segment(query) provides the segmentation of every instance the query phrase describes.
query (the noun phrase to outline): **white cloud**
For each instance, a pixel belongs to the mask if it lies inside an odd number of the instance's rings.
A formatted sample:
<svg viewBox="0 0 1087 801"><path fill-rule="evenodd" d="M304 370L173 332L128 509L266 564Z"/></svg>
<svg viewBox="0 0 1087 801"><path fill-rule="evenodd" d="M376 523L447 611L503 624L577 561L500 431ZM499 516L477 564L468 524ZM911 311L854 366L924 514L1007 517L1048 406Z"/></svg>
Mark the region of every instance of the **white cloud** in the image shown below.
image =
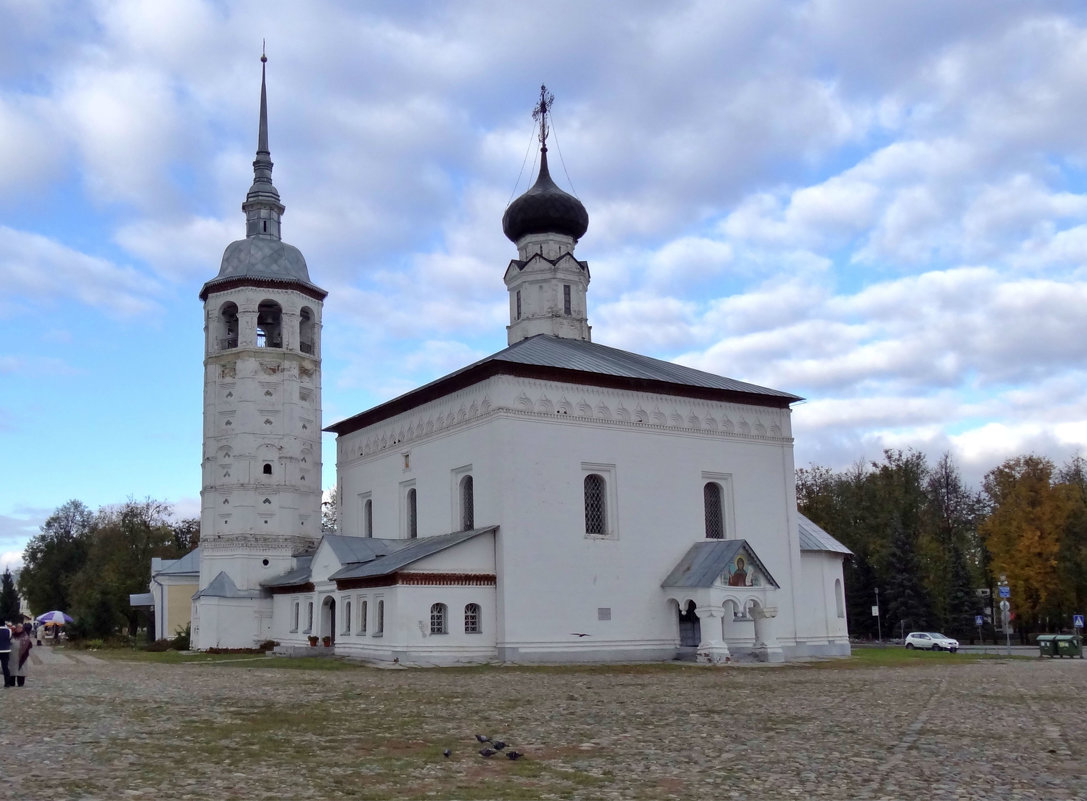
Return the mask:
<svg viewBox="0 0 1087 801"><path fill-rule="evenodd" d="M123 317L142 314L158 308L159 285L131 268L120 267L104 259L82 253L41 235L0 226L0 276L10 300L37 305L64 298L73 299L112 315Z"/></svg>

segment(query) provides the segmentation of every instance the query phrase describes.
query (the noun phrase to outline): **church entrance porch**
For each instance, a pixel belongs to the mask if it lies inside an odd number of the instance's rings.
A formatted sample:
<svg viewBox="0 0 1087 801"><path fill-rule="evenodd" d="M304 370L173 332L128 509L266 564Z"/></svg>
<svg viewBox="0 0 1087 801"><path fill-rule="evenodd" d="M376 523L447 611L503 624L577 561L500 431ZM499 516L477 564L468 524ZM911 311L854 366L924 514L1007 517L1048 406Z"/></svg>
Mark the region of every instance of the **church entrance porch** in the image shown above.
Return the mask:
<svg viewBox="0 0 1087 801"><path fill-rule="evenodd" d="M710 540L692 546L661 585L677 622L676 637L680 649L695 648L697 662L722 665L736 658L775 662L784 661L784 653L777 640L773 624L779 587L754 550L743 540Z"/></svg>

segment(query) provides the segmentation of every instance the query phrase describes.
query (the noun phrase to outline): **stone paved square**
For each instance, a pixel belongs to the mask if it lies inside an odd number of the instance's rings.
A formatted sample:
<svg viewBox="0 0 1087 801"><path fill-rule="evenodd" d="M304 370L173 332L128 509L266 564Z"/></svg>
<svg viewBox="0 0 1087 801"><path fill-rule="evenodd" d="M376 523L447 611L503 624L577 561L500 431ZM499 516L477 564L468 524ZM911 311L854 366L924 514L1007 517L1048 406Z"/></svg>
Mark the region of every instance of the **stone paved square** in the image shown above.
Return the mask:
<svg viewBox="0 0 1087 801"><path fill-rule="evenodd" d="M929 658L894 667L873 667L838 661L797 665L712 668L681 664L567 668L498 667L434 670L387 670L331 664L336 670L311 669L312 661L239 658L188 664L126 662L78 651L36 647L27 687L4 691L0 725L7 799L367 799L371 798L726 799L1075 799L1087 797L1087 727L1083 714L1087 660ZM495 735L526 755L520 761L479 757L475 733Z"/></svg>

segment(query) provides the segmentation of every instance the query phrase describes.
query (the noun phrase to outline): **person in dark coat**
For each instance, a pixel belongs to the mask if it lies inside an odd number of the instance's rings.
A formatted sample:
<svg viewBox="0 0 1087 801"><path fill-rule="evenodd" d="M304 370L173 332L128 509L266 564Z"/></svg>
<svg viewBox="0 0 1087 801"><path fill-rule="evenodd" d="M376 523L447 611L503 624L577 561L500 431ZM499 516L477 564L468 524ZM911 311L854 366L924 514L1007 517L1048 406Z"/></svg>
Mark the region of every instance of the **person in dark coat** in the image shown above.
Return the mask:
<svg viewBox="0 0 1087 801"><path fill-rule="evenodd" d="M14 679L9 669L9 662L12 646L12 636L11 631L6 624L0 625L0 667L2 670L5 688L13 686Z"/></svg>

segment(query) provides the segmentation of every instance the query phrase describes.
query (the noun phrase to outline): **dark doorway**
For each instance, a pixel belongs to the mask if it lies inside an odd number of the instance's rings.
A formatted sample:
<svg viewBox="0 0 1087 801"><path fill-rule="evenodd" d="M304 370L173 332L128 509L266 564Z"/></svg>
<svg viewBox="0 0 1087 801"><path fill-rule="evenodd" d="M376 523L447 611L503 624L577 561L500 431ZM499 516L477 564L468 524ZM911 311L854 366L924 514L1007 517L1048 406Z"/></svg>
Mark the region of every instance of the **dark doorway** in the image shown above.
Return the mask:
<svg viewBox="0 0 1087 801"><path fill-rule="evenodd" d="M695 603L692 601L688 602L687 611L680 611L678 618L679 622L680 644L681 647L696 647L700 644L701 638L700 622L698 616L695 611Z"/></svg>

